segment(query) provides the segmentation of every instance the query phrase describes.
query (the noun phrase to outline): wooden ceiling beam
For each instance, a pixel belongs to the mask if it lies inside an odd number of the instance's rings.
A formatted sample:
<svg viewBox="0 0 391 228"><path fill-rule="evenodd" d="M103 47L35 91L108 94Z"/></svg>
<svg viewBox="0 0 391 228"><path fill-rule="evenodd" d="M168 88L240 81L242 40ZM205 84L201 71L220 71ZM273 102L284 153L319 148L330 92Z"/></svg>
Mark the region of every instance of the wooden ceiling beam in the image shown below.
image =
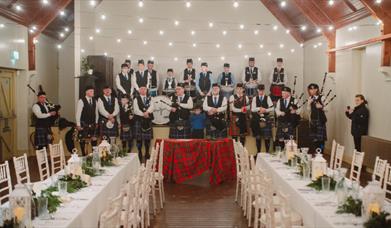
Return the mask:
<svg viewBox="0 0 391 228"><path fill-rule="evenodd" d="M366 8L370 11L372 15L379 19L383 22L382 33L384 35L386 35L391 34L391 2L389 1L383 1L382 3L378 4L376 3L372 0L360 0ZM382 57L381 66L387 66L387 67L391 66L391 39L383 40Z"/></svg>
<svg viewBox="0 0 391 228"><path fill-rule="evenodd" d="M351 0L343 0L343 3L348 7L354 12L358 11L357 10L357 8L349 1Z"/></svg>
<svg viewBox="0 0 391 228"><path fill-rule="evenodd" d="M294 38L297 42L302 43L305 41L302 35L298 30L296 26L292 24L291 20L288 17L281 9L279 5L273 0L260 0L267 9L276 17L285 28L290 30L290 33Z"/></svg>

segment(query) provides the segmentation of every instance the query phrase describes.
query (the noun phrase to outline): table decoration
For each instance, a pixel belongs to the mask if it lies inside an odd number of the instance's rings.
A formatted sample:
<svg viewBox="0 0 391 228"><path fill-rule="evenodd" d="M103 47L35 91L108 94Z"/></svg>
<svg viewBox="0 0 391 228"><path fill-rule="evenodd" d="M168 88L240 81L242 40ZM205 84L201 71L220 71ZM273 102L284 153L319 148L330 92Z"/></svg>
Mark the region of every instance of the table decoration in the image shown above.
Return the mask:
<svg viewBox="0 0 391 228"><path fill-rule="evenodd" d="M318 191L321 191L322 189L322 178L323 176L319 176L316 180L313 181L309 184L307 186L312 188ZM337 182L332 178L330 176L330 190L333 191L335 189L336 185ZM324 175L326 177L328 176Z"/></svg>
<svg viewBox="0 0 391 228"><path fill-rule="evenodd" d="M290 140L289 140L285 142L285 155L288 161L292 159L293 159L294 155L297 154L298 148L298 147L293 138L293 135L292 137L291 135Z"/></svg>
<svg viewBox="0 0 391 228"><path fill-rule="evenodd" d="M347 213L349 214L353 214L358 217L362 215L362 200L353 198L354 197L350 196L346 198L345 202L341 205L338 206L336 213L339 214L343 214Z"/></svg>
<svg viewBox="0 0 391 228"><path fill-rule="evenodd" d="M348 192L346 183L345 178L347 171L347 169L345 168L340 168L337 170L337 174L335 175L337 180L337 184L335 190L337 197L338 204L340 205L346 200L347 194Z"/></svg>
<svg viewBox="0 0 391 228"><path fill-rule="evenodd" d="M363 216L367 218L368 218L374 213L379 214L382 210L384 204L385 198L385 191L380 187L380 183L376 181L372 181L368 183L368 184L363 190L363 198L362 196L364 213Z"/></svg>
<svg viewBox="0 0 391 228"><path fill-rule="evenodd" d="M312 180L316 180L317 179L325 174L326 174L327 167L327 163L325 159L323 157L321 153L321 151L318 147L318 149L316 149L317 154L316 154L315 158L312 159Z"/></svg>
<svg viewBox="0 0 391 228"><path fill-rule="evenodd" d="M75 177L69 175L65 175L59 179L59 181L63 181L67 183L67 192L70 193L74 193L78 191L83 188L87 187L87 183L82 180L80 175Z"/></svg>
<svg viewBox="0 0 391 228"><path fill-rule="evenodd" d="M18 184L17 183L14 190L10 193L9 197L9 201L11 210L11 216L13 223L14 227L27 228L28 228L32 227L32 219L31 215L32 209L32 196L29 190L26 185Z"/></svg>
<svg viewBox="0 0 391 228"><path fill-rule="evenodd" d="M364 227L367 228L390 228L391 226L391 220L389 217L390 214L387 212L381 211L383 212L377 213L373 212L370 216L370 218L364 223Z"/></svg>

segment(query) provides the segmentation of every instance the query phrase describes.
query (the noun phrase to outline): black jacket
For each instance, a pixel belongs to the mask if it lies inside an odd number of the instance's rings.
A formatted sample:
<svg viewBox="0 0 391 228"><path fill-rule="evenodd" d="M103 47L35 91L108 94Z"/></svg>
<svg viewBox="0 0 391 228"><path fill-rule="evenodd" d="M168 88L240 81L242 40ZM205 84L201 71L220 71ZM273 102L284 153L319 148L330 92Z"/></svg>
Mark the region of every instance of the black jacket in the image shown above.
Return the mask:
<svg viewBox="0 0 391 228"><path fill-rule="evenodd" d="M367 135L368 133L369 112L369 111L365 104L363 103L362 105L356 106L351 114L348 113L350 112L345 112L346 116L350 119L352 120L351 129L351 134L354 136L358 136Z"/></svg>

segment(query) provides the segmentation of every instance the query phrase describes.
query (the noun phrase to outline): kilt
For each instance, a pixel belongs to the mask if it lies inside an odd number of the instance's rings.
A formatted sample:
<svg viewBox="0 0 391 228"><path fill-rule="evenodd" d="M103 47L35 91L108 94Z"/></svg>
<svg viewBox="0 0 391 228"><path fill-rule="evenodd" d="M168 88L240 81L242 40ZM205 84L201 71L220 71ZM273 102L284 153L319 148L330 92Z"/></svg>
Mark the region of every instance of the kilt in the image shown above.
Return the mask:
<svg viewBox="0 0 391 228"><path fill-rule="evenodd" d="M277 128L276 139L280 141L286 140L290 139L290 136L293 136L294 140L296 137L296 128L294 128L290 122L284 122L278 121ZM288 129L287 130L285 133L284 129Z"/></svg>
<svg viewBox="0 0 391 228"><path fill-rule="evenodd" d="M113 137L117 137L118 135L118 125L116 121L112 129L106 127L106 125L104 124L101 125L101 135L102 137L105 136L108 138Z"/></svg>
<svg viewBox="0 0 391 228"><path fill-rule="evenodd" d="M51 130L50 128L46 128L36 127L35 130L35 136L34 140L35 146L36 148L41 147L47 147L47 145L51 144L52 134Z"/></svg>
<svg viewBox="0 0 391 228"><path fill-rule="evenodd" d="M135 131L135 136L136 140L151 140L153 137L153 131L152 127L151 129L147 131L143 131L141 126L141 119L139 119L135 121L134 129Z"/></svg>
<svg viewBox="0 0 391 228"><path fill-rule="evenodd" d="M81 127L84 129L78 132L78 136L80 140L88 139L93 137L97 137L99 134L99 129L96 125L96 127L88 127L88 125L82 124L81 123Z"/></svg>
<svg viewBox="0 0 391 228"><path fill-rule="evenodd" d="M310 122L310 130L309 135L312 141L314 142L318 142L327 141L327 133L326 124L321 122L321 121L316 120Z"/></svg>
<svg viewBox="0 0 391 228"><path fill-rule="evenodd" d="M176 121L176 123L171 123L170 126L169 134L169 138L178 139L187 139L191 138L191 129L189 121L184 121L181 123L178 122L180 121ZM178 129L178 126L182 127L183 125L183 129L181 130Z"/></svg>
<svg viewBox="0 0 391 228"><path fill-rule="evenodd" d="M246 119L244 119L244 130L242 133L241 130L238 126L236 120L238 116L237 117L236 113L231 112L230 118L229 135L232 136L242 136L246 134L247 132L247 126Z"/></svg>
<svg viewBox="0 0 391 228"><path fill-rule="evenodd" d="M121 126L120 133L120 140L123 141L131 141L133 138L133 130L134 130L132 125L128 125L125 127L129 127L129 130L128 131L124 131L124 126Z"/></svg>

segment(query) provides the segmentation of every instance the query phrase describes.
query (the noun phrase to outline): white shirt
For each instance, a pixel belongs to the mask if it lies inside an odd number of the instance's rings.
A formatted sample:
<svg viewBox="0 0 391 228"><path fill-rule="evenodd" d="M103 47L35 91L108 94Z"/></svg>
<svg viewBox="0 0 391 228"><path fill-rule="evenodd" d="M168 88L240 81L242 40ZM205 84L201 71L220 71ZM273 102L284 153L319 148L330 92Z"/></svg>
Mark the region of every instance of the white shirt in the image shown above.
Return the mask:
<svg viewBox="0 0 391 228"><path fill-rule="evenodd" d="M83 103L82 99L79 99L77 106L76 115L76 123L79 128L81 125L81 116L84 105L84 101ZM95 112L96 118L95 123L98 123L99 114L98 110L98 106L96 104ZM93 98L91 97L86 96L87 102L89 103L93 101Z"/></svg>
<svg viewBox="0 0 391 228"><path fill-rule="evenodd" d="M51 116L49 113L42 113L40 106L38 104L34 104L32 107L32 110L35 116L39 119L43 119L47 118ZM47 112L49 112L49 110L45 102L44 104L43 104Z"/></svg>
<svg viewBox="0 0 391 228"><path fill-rule="evenodd" d="M120 75L119 73L116 77L116 85L117 89L121 91L123 94L127 94L124 88L122 87L120 79ZM131 85L131 90L130 94L133 94L133 89L134 91L133 84L134 86L133 81L133 77L131 75L127 74L126 73L125 77L131 78L131 82L132 86Z"/></svg>
<svg viewBox="0 0 391 228"><path fill-rule="evenodd" d="M230 110L233 112L238 113L242 112L242 108L236 108L234 105L235 98L234 95L231 95L229 99L230 106ZM249 103L249 99L246 95L245 97L246 101L247 106L246 104L246 109L249 109L250 107Z"/></svg>
<svg viewBox="0 0 391 228"><path fill-rule="evenodd" d="M283 85L281 84L287 85L288 83L288 76L284 68L284 73L283 82L277 83L273 83L274 69L273 67L273 71L272 69L269 79L270 84L272 84Z"/></svg>
<svg viewBox="0 0 391 228"><path fill-rule="evenodd" d="M259 95L254 97L253 96L251 112L259 112L261 107L256 107L256 106L257 99L260 99L260 96ZM269 108L266 109L266 112L269 113L273 112L274 110L274 106L272 101L270 97L271 96L267 96L267 103L269 107ZM262 101L265 97L265 95L264 95L262 99Z"/></svg>
<svg viewBox="0 0 391 228"><path fill-rule="evenodd" d="M191 97L189 97L189 100L188 98L187 103L180 103L180 101L184 99L185 95L181 95L183 96L178 96L178 100L177 101L180 107L184 108L185 109L192 109L193 107L193 101Z"/></svg>
<svg viewBox="0 0 391 228"><path fill-rule="evenodd" d="M277 116L281 116L283 112L281 110L281 105L284 105L284 103L280 104L281 99L277 101L276 107L275 111L276 111ZM288 99L284 99L286 100L286 105L288 106L289 104L289 100L290 102L291 97L286 98ZM297 111L296 109L296 114L300 114L301 110L301 109L300 107ZM298 105L297 104L297 99L295 99L294 102L294 104Z"/></svg>
<svg viewBox="0 0 391 228"><path fill-rule="evenodd" d="M136 97L134 100L133 106L134 110L134 114L139 116L143 116L144 114L144 112L143 111L139 109L138 103L138 99ZM154 108L153 103L151 100L149 108L147 110L148 113L152 113L154 112ZM146 96L142 96L140 95L142 101L145 101L143 100L148 98Z"/></svg>
<svg viewBox="0 0 391 228"><path fill-rule="evenodd" d="M99 97L97 104L98 110L100 114L106 118L110 115L105 108L104 105L103 101ZM113 98L115 99L110 101L113 103L114 101L114 110L112 114L111 115L115 117L116 116L119 114L119 106L117 98ZM109 98L111 99L111 97L103 96L106 100Z"/></svg>
<svg viewBox="0 0 391 228"><path fill-rule="evenodd" d="M258 76L257 80L255 81L259 84L261 84L262 77L261 76L261 71L260 73L259 68L257 68ZM246 69L244 69L242 75L242 81L243 83L247 83L245 79L246 79ZM249 67L251 72L251 70L254 72L254 68L256 67ZM252 73L254 74L256 73Z"/></svg>
<svg viewBox="0 0 391 228"><path fill-rule="evenodd" d="M217 111L218 113L226 111L227 107L227 100L224 96L221 107L217 108ZM208 96L204 99L203 106L204 111L209 112L213 107L208 106L208 101L207 103L208 97ZM212 102L214 102L216 97L216 99L217 103L219 99L219 95L215 96L216 95L212 95Z"/></svg>

